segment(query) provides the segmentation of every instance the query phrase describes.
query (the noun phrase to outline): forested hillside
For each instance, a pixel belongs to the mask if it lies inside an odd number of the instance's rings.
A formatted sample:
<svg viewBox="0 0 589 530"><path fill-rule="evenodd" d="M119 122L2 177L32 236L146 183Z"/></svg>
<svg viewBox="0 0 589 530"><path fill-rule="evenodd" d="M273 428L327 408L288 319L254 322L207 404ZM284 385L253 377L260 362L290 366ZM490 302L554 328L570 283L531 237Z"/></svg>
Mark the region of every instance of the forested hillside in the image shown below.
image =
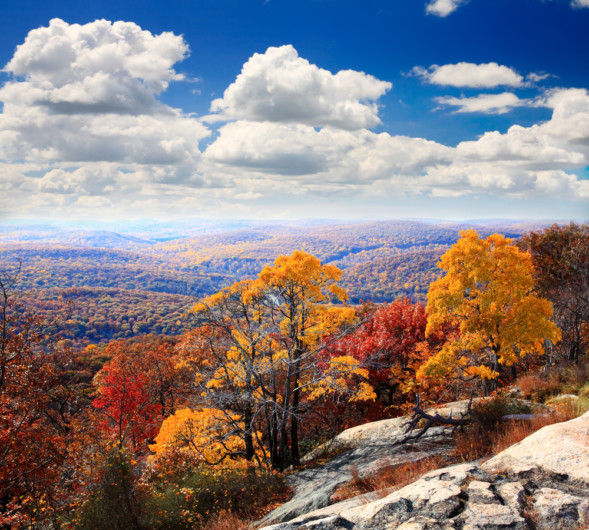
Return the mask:
<svg viewBox="0 0 589 530"><path fill-rule="evenodd" d="M153 243L148 251L5 244L0 279L0 527L95 529L243 529L289 495L284 474L303 463L303 455L320 447L345 428L414 411L412 433L406 432L400 444L419 437L436 421L465 428L451 436L448 457L457 462L492 455L507 436L513 444L537 427L518 429L502 420L506 414L530 413L529 402L512 401L509 387L516 384L522 396L558 408L564 392L575 406L541 416L549 423L576 416L589 408L589 299L589 227L572 223L529 233L515 241L496 232L485 237L469 228L440 256L448 228L444 228L438 240L426 225L412 240L386 233L387 226L371 225L380 239L343 227L316 227L289 243L293 230L259 228L259 258L277 245L312 243L333 255L330 264L303 250L281 253L251 276L199 297L155 291L156 274L173 280L174 267L187 278L198 264L182 265L182 253L173 261L175 243ZM423 405L471 398L461 418L429 416ZM342 269L334 264L363 254L349 251L359 241L383 241L365 254L382 251L384 255ZM118 271L131 288L75 285L101 273L101 256L109 258L101 282L115 281ZM344 276L355 283L357 296L397 298L390 303L348 304ZM340 232L341 243L308 241L312 230ZM226 247L250 244L243 238L253 229L221 235ZM400 289L420 296L419 282L427 282L427 304L396 296ZM356 487L343 483L338 496ZM427 272L438 261L441 275ZM437 465L426 457L419 464Z"/></svg>
<svg viewBox="0 0 589 530"><path fill-rule="evenodd" d="M335 265L344 271L341 284L348 292L351 304L363 301L388 302L405 295L414 301L423 301L429 284L441 274L435 264L443 252L458 239L460 231L470 225L400 221L349 223L340 222L258 223L251 221L164 223L152 222L69 227L47 224L25 225L4 225L0 227L0 268L8 272L19 270L19 288L27 292L32 306L57 315L65 309L61 299L67 299L72 338L88 343L149 333L179 333L185 329L177 323L179 316L198 300L244 278L252 278L278 255L303 250L318 257L324 263ZM517 238L527 231L543 226L542 223L503 223L494 221L477 227L482 236L497 232Z"/></svg>

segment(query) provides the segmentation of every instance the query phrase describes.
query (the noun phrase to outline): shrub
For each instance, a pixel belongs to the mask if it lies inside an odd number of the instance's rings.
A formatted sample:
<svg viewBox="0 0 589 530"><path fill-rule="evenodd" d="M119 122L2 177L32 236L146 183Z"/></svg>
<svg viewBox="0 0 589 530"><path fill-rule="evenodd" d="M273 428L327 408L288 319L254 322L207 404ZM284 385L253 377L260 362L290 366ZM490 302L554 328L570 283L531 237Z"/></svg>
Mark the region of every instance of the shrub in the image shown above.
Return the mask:
<svg viewBox="0 0 589 530"><path fill-rule="evenodd" d="M554 376L548 376L542 377L537 374L528 374L519 377L516 381L515 384L521 391L524 397L533 401L542 403L546 401L549 397L558 393L560 385L556 377Z"/></svg>
<svg viewBox="0 0 589 530"><path fill-rule="evenodd" d="M272 471L245 465L240 467L219 467L211 468L201 467L187 475L179 482L163 482L151 487L151 493L145 502L143 522L145 527L167 529L209 528L214 520L218 526L234 517L240 519L257 518L267 510L285 499L288 493L282 476Z"/></svg>
<svg viewBox="0 0 589 530"><path fill-rule="evenodd" d="M501 395L496 395L491 398L481 400L473 404L471 411L472 422L473 422L472 428L487 432L493 430L501 423L504 416L514 414L527 414L531 412L530 407L520 401L508 398Z"/></svg>
<svg viewBox="0 0 589 530"><path fill-rule="evenodd" d="M585 359L575 363L565 363L557 367L553 367L542 373L528 374L521 376L516 380L515 385L521 389L523 396L537 402L545 402L552 397L559 394L574 393L582 393L589 385L589 359Z"/></svg>
<svg viewBox="0 0 589 530"><path fill-rule="evenodd" d="M532 415L528 420L504 420L503 416L511 414L530 414L530 408L520 403L499 396L492 399L483 401L473 407L473 423L469 425L462 431L455 434L455 454L463 461L470 461L497 454L512 445L519 442L534 432L545 426L571 419L578 416L579 412L566 401L561 403L561 409L553 413Z"/></svg>
<svg viewBox="0 0 589 530"><path fill-rule="evenodd" d="M108 456L102 478L98 483L94 492L74 517L73 526L79 530L93 530L98 528L102 530L118 530L122 528L131 530L141 528L139 521L139 513L140 509L134 488L134 479L128 456L121 450L116 449Z"/></svg>

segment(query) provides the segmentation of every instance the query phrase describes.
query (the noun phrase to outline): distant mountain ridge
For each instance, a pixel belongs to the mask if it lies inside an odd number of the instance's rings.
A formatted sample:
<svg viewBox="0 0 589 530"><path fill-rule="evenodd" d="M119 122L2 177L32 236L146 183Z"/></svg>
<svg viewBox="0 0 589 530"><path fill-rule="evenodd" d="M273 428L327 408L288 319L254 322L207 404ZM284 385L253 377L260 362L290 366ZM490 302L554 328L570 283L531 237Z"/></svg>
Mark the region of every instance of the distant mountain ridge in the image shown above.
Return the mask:
<svg viewBox="0 0 589 530"><path fill-rule="evenodd" d="M230 221L225 224L219 221L198 224L177 223L127 225L128 232L121 232L73 226L67 227L41 223L29 225L0 224L0 271L8 272L20 269L20 288L42 294L42 290L90 287L188 296L194 299L210 295L240 280L254 277L280 254L290 254L295 250L303 250L316 256L323 262L338 266L343 272L341 284L349 293L351 304L363 301L386 302L405 296L417 301L424 301L430 283L441 274L436 264L440 257L459 237L460 231L472 226L447 222L427 223L415 221L331 222L314 221L281 223L245 221ZM516 238L528 231L545 227L548 223L510 221L504 224L493 221L488 224L479 224L476 228L482 236L497 232ZM148 325L141 332L154 332ZM152 234L146 227L153 226ZM128 337L134 333L131 327Z"/></svg>

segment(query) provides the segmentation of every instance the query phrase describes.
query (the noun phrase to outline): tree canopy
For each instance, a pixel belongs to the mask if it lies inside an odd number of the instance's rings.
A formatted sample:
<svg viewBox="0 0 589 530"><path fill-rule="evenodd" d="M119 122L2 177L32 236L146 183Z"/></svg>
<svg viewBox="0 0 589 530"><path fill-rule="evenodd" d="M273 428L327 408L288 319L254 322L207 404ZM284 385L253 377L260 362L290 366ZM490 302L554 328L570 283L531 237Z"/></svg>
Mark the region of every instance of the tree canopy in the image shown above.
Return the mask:
<svg viewBox="0 0 589 530"><path fill-rule="evenodd" d="M372 387L364 383L350 385L351 375L367 376L358 361L350 356L331 356L326 348L328 344L338 340L351 330L356 311L347 306L330 304L335 300L344 301L348 295L336 284L342 272L335 267L321 264L317 258L298 250L290 256L279 256L272 265L264 268L257 279L238 283L202 301L194 310L201 327L188 336L183 348L187 361L195 366L195 382L201 389L198 400L200 405L224 411L227 422L233 425L233 431L240 432L244 439L246 457L250 459L256 454L256 446L263 446L273 466L282 469L286 462L288 450L294 462L299 458L299 422L304 413L301 400L314 400L330 393L347 393L358 399L373 397ZM323 337L331 337L326 343Z"/></svg>
<svg viewBox="0 0 589 530"><path fill-rule="evenodd" d="M428 320L426 335L431 334L446 324L456 329L453 338L446 342L437 355L432 356L420 369L420 375L441 378L456 375L470 379L482 380L486 389L485 381L497 379L501 365L511 366L526 355L541 355L544 350L543 343L545 339L556 342L560 339L560 333L552 320L552 304L534 293L534 270L531 256L526 252L519 250L510 239L496 233L482 240L474 230L461 231L461 237L455 245L443 255L438 266L447 273L432 284L428 293Z"/></svg>

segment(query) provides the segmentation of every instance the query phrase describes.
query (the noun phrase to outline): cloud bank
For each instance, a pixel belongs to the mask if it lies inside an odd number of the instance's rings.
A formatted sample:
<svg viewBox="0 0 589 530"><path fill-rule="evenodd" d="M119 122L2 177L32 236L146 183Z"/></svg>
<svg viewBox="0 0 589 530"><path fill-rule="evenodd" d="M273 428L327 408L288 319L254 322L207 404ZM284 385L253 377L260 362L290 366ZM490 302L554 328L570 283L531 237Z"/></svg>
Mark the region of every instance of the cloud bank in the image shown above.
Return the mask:
<svg viewBox="0 0 589 530"><path fill-rule="evenodd" d="M13 76L0 90L3 111L0 115L0 207L7 215L105 217L223 215L242 217L288 213L295 216L319 215L314 205L339 201L346 205L380 203L418 197L443 198L492 196L502 199L555 198L583 200L589 197L589 182L577 176L589 163L589 93L583 89L558 89L532 103L552 109L551 119L529 127L513 126L504 133L489 131L479 138L450 147L434 141L372 130L380 123L381 99L393 85L363 72L348 70L332 73L300 57L293 46L272 47L249 58L221 97L211 102L211 115L201 121L161 102L159 98L170 83L184 80L175 67L189 52L184 38L166 32L156 36L129 22L96 21L82 26L55 19L47 27L32 30L4 69ZM523 86L527 81L511 68L493 63L459 63L429 68L418 73L426 82L443 86L486 88ZM518 106L533 104L509 92L463 97L441 97L438 102L459 112L502 113Z"/></svg>

